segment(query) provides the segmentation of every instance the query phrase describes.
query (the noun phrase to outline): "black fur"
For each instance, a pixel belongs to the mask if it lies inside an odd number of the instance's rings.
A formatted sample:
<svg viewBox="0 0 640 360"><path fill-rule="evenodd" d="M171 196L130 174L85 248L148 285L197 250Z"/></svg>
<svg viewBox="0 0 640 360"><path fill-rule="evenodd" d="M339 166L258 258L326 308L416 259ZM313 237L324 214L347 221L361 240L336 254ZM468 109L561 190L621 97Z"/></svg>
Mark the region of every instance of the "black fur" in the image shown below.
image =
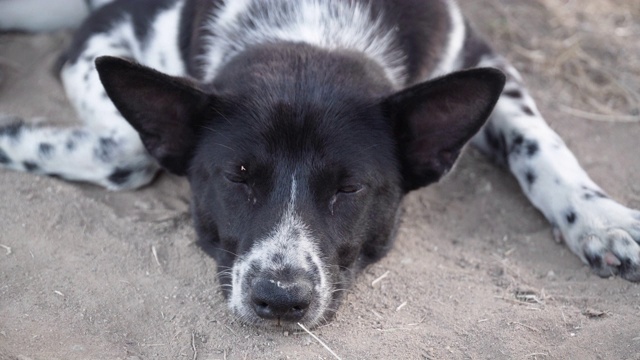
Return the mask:
<svg viewBox="0 0 640 360"><path fill-rule="evenodd" d="M41 143L39 146L39 152L41 156L46 158L51 156L54 150L54 146L52 144L46 143Z"/></svg>
<svg viewBox="0 0 640 360"><path fill-rule="evenodd" d="M40 166L36 163L32 161L23 161L23 164L22 162L24 169L28 172L35 172L39 170L40 168Z"/></svg>
<svg viewBox="0 0 640 360"><path fill-rule="evenodd" d="M5 152L1 149L0 150L0 164L4 164L7 165L12 163L12 161Z"/></svg>
<svg viewBox="0 0 640 360"><path fill-rule="evenodd" d="M529 170L525 173L525 176L527 183L529 186L529 188L531 188L535 182L537 178L537 177L533 171Z"/></svg>
<svg viewBox="0 0 640 360"><path fill-rule="evenodd" d="M586 186L582 186L582 187L584 191L584 196L583 194L584 199L589 200L595 198L609 198L606 194L599 190L596 190Z"/></svg>
<svg viewBox="0 0 640 360"><path fill-rule="evenodd" d="M106 137L101 137L98 142L98 146L94 150L94 157L99 160L107 163L111 161L113 156L113 152L117 150L117 143L114 139Z"/></svg>
<svg viewBox="0 0 640 360"><path fill-rule="evenodd" d="M521 108L524 113L530 116L533 116L534 114L533 110L528 106L524 105Z"/></svg>
<svg viewBox="0 0 640 360"><path fill-rule="evenodd" d="M17 138L20 134L22 130L25 125L24 123L20 121L12 124L0 127L0 136L6 136L10 138Z"/></svg>
<svg viewBox="0 0 640 360"><path fill-rule="evenodd" d="M132 173L132 170L128 169L117 168L109 175L108 180L117 185L125 183L128 180Z"/></svg>

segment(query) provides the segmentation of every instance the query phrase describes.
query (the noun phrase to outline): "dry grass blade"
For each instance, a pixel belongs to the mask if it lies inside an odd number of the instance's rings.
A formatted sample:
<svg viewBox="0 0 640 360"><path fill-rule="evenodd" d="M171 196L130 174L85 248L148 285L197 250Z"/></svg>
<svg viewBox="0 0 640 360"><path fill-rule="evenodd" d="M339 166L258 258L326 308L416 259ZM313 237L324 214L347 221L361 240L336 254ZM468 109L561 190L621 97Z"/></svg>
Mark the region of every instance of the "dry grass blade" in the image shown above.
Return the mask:
<svg viewBox="0 0 640 360"><path fill-rule="evenodd" d="M401 309L407 305L407 301L405 301L399 305L395 310L397 312L401 310Z"/></svg>
<svg viewBox="0 0 640 360"><path fill-rule="evenodd" d="M156 247L152 245L151 250L152 250L152 254L155 260L156 264L160 267L161 267L161 262L160 264L159 260Z"/></svg>
<svg viewBox="0 0 640 360"><path fill-rule="evenodd" d="M341 358L319 338L305 327L305 326L300 323L297 323L298 326L307 333L311 336L317 341L328 351L333 355L336 359L341 360Z"/></svg>
<svg viewBox="0 0 640 360"><path fill-rule="evenodd" d="M192 332L191 341L191 345L193 353L193 355L192 359L195 360L197 359L197 353L198 355L197 349L195 343L195 333Z"/></svg>
<svg viewBox="0 0 640 360"><path fill-rule="evenodd" d="M387 277L390 273L391 272L387 270L385 273L376 279L372 281L371 286L373 287L382 280Z"/></svg>
<svg viewBox="0 0 640 360"><path fill-rule="evenodd" d="M531 326L523 324L524 323L516 322L515 321L510 323L511 324L513 324L521 326L537 333L541 332L540 331L540 330Z"/></svg>
<svg viewBox="0 0 640 360"><path fill-rule="evenodd" d="M8 246L4 245L1 245L0 243L0 247L1 247L6 250L6 255L11 255L12 251L12 248Z"/></svg>

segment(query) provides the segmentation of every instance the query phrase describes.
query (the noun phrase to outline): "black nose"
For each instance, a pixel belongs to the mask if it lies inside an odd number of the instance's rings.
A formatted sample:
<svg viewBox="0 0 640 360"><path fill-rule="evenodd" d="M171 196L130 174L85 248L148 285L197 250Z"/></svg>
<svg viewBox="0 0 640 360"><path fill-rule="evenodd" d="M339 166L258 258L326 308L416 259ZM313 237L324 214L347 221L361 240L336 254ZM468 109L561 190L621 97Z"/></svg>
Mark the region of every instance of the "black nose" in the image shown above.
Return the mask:
<svg viewBox="0 0 640 360"><path fill-rule="evenodd" d="M251 292L251 299L255 313L260 317L266 319L278 319L286 321L299 321L306 313L312 301L313 287L309 281L304 280L300 280L292 282L283 282L273 279L257 278L252 281Z"/></svg>

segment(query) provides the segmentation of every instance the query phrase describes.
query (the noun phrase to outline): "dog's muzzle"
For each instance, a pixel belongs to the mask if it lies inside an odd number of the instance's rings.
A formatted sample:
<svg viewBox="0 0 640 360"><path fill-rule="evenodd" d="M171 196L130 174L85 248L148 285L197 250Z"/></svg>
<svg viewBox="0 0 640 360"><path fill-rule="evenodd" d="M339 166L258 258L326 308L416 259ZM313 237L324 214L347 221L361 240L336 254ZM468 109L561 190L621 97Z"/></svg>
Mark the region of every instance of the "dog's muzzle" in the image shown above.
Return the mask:
<svg viewBox="0 0 640 360"><path fill-rule="evenodd" d="M304 243L298 243L299 247L294 252L291 246L286 247L291 251L284 250L268 251L277 247L260 247L252 251L248 255L237 260L232 272L232 285L229 300L230 309L244 321L258 325L273 326L293 326L298 322L311 327L317 325L324 316L330 302L332 294L329 276L325 267L314 247ZM270 261L275 258L281 258L282 262Z"/></svg>
<svg viewBox="0 0 640 360"><path fill-rule="evenodd" d="M236 259L232 272L232 282L229 304L232 310L244 320L254 324L291 326L298 322L314 327L324 316L330 302L332 294L327 267L321 258L317 240L313 238L305 225L294 213L295 183L293 180L291 202L278 225L267 237L255 243L250 251Z"/></svg>

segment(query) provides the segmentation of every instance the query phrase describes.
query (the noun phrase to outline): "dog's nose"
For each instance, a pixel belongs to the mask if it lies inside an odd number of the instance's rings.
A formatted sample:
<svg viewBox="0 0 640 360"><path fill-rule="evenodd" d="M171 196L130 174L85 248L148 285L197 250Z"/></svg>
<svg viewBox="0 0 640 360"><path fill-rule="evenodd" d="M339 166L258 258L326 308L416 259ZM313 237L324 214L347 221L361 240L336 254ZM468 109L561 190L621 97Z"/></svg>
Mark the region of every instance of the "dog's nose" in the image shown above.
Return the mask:
<svg viewBox="0 0 640 360"><path fill-rule="evenodd" d="M266 319L278 319L286 321L299 321L306 313L312 301L313 289L312 284L308 281L304 280L300 280L293 282L287 282L263 278L257 278L252 281L251 292L251 299L255 313L260 317Z"/></svg>

